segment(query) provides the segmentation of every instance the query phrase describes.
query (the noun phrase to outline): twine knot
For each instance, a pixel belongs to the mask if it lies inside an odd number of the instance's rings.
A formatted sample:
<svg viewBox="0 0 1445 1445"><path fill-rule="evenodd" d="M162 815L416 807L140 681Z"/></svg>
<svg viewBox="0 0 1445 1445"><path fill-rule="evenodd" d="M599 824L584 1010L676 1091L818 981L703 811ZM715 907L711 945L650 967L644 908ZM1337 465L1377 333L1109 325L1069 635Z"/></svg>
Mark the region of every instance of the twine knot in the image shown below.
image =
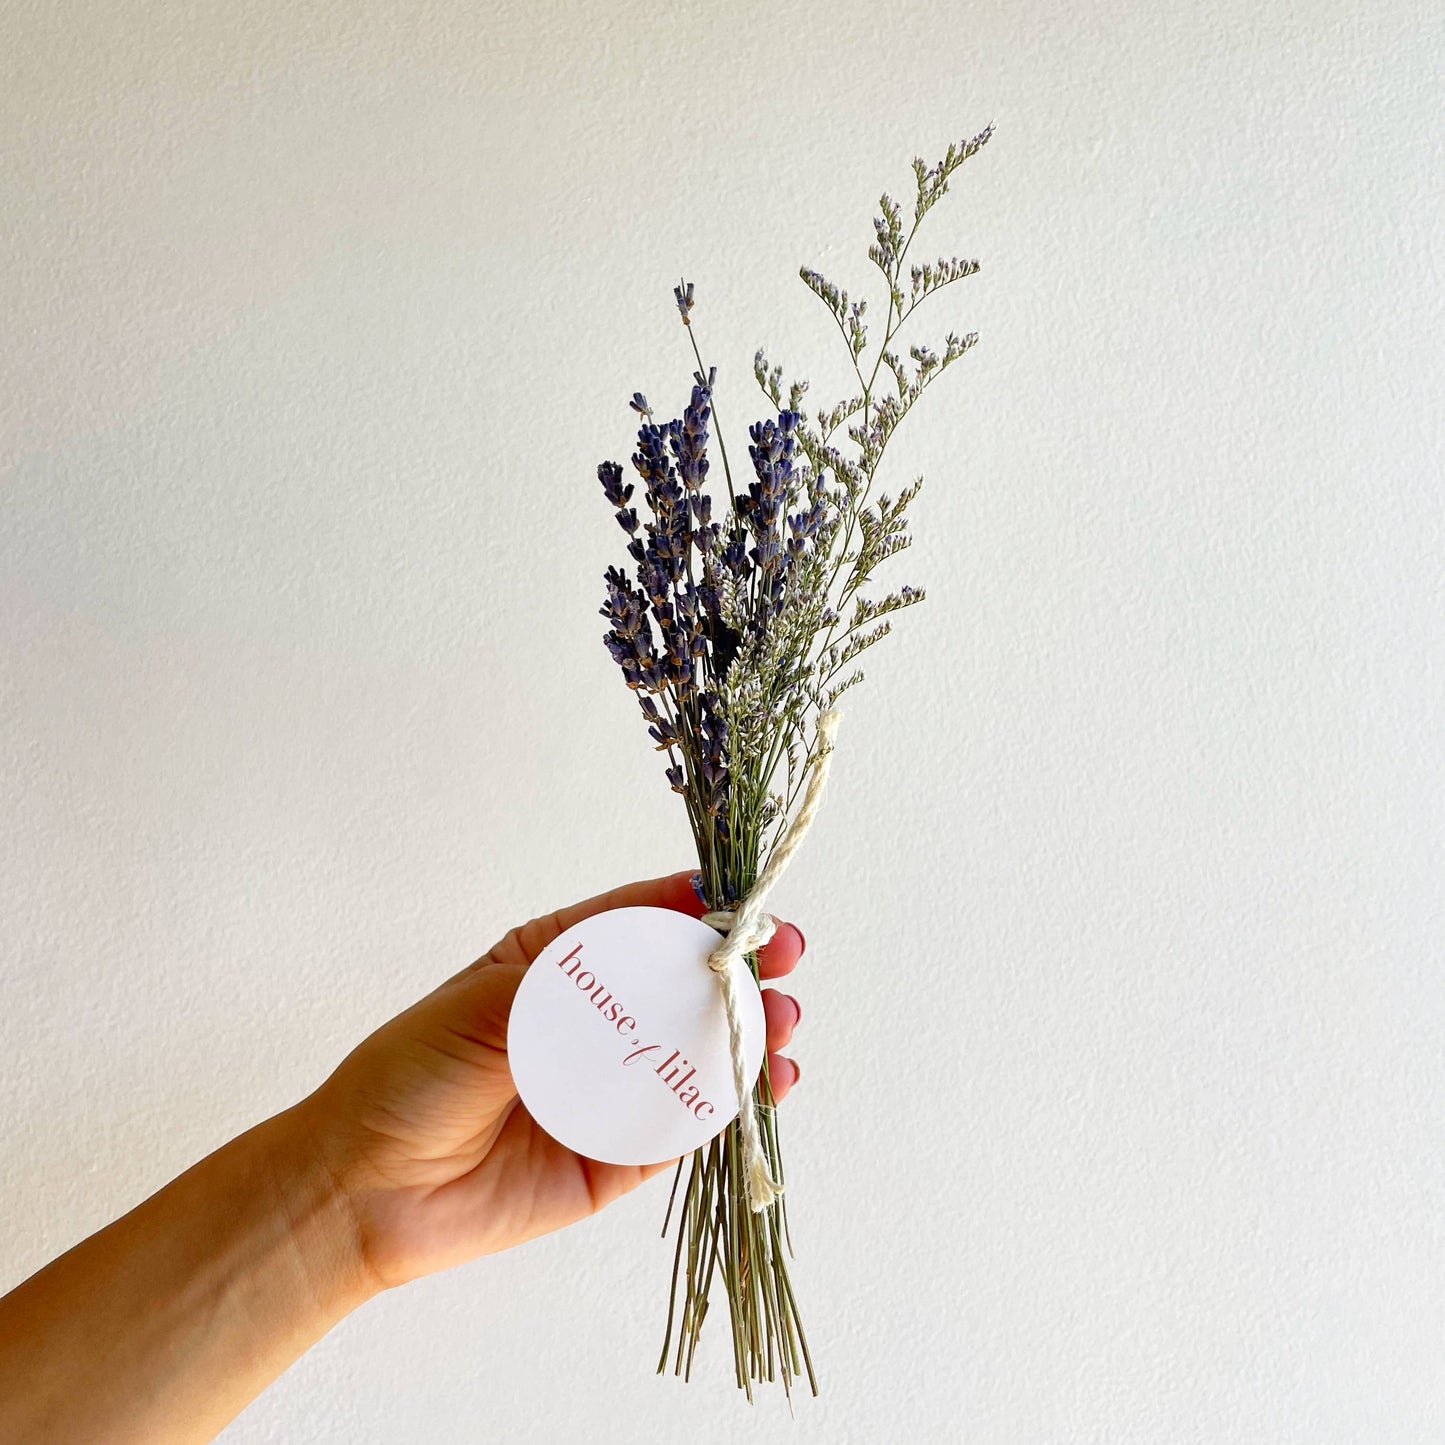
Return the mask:
<svg viewBox="0 0 1445 1445"><path fill-rule="evenodd" d="M759 919L741 952L746 953L768 942L775 934L778 921L773 915L764 913ZM724 933L733 933L740 909L721 909L710 911L704 914L701 921ZM712 971L722 973L727 966L720 946L709 957L708 966Z"/></svg>
<svg viewBox="0 0 1445 1445"><path fill-rule="evenodd" d="M763 910L768 896L805 836L818 811L840 714L835 708L819 715L816 731L818 749L812 761L802 803L772 850L767 866L737 908L704 913L702 921L726 933L706 962L720 982L729 1031L730 1053L739 1105L739 1120L750 1206L755 1213L767 1209L783 1190L774 1178L762 1143L752 1096L752 1083L746 1076L740 1013L740 974L753 981L744 959L773 936L778 921Z"/></svg>

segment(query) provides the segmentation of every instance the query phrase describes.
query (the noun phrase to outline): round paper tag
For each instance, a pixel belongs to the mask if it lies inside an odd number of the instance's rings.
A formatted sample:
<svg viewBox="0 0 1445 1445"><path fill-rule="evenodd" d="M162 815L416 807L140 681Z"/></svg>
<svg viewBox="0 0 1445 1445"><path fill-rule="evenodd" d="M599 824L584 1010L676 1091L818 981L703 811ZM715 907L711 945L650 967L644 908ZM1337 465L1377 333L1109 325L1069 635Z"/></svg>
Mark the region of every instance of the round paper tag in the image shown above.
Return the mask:
<svg viewBox="0 0 1445 1445"><path fill-rule="evenodd" d="M715 1137L739 1113L720 983L706 962L721 935L696 918L668 909L629 906L594 915L564 932L537 957L524 976L512 1005L508 1031L509 1066L522 1101L536 1122L561 1143L588 1158L616 1164L655 1164L687 1154ZM755 1079L763 1063L765 1025L760 992L741 962L740 1014L748 1080Z"/></svg>

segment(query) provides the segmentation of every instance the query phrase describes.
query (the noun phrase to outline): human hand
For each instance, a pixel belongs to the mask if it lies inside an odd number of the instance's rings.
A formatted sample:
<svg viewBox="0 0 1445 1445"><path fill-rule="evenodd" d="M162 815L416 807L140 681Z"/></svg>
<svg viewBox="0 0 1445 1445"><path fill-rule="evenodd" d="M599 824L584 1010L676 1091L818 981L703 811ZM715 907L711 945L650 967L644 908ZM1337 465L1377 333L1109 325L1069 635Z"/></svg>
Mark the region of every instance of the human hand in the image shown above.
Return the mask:
<svg viewBox="0 0 1445 1445"><path fill-rule="evenodd" d="M671 1160L647 1166L612 1165L586 1159L553 1140L532 1119L517 1097L506 1055L507 1024L514 995L527 967L561 932L595 913L626 906L660 906L699 916L705 911L686 872L617 888L513 929L488 953L366 1038L319 1088L292 1111L353 1210L361 1259L376 1285L386 1288L582 1220L670 1165ZM774 989L763 989L769 1077L774 1099L781 1100L798 1078L797 1065L776 1051L787 1045L801 1013L796 1000ZM779 978L794 969L805 947L797 926L781 922L772 940L758 951L762 977Z"/></svg>

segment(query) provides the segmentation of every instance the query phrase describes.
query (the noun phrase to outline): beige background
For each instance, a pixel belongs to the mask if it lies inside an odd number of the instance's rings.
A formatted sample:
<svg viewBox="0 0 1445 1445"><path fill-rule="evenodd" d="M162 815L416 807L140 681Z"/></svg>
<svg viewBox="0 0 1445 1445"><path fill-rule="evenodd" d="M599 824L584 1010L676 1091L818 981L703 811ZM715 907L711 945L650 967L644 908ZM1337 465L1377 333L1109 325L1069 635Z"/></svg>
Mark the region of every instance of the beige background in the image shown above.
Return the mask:
<svg viewBox="0 0 1445 1445"><path fill-rule="evenodd" d="M1230 0L1218 5L531 4L12 2L0 9L0 578L4 819L0 848L0 1285L14 1282L227 1137L313 1086L354 1040L538 909L687 861L685 825L600 640L600 571L619 551L594 466L630 452L633 389L676 412L692 371L670 289L686 273L734 447L760 409L750 362L759 344L830 403L845 382L840 345L798 265L865 288L875 199L993 119L998 131L931 218L927 252L979 257L984 269L921 312L917 339L976 329L982 338L898 437L895 479L924 473L916 546L895 575L929 587L851 699L832 797L778 904L805 926L803 1082L786 1109L802 1295L826 1390L790 1423L780 1399L745 1408L715 1338L692 1387L652 1377L668 1265L661 1182L578 1230L398 1291L350 1318L230 1429L227 1442L593 1441L1416 1442L1445 1434L1441 907L1445 629L1441 628L1442 16L1437 4Z"/></svg>

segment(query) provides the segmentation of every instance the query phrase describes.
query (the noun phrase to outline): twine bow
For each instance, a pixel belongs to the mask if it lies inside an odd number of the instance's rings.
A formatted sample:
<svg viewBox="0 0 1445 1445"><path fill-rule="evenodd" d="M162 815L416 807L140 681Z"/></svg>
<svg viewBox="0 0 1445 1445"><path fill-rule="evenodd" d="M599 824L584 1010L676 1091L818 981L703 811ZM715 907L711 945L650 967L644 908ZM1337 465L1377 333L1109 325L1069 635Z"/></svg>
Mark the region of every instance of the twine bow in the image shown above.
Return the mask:
<svg viewBox="0 0 1445 1445"><path fill-rule="evenodd" d="M737 910L715 910L703 915L702 921L727 933L708 958L708 967L717 975L724 1000L735 1086L740 1106L739 1119L749 1199L753 1212L764 1212L782 1192L782 1187L773 1177L761 1140L744 1056L740 1010L740 977L748 976L744 957L772 938L777 921L763 910L769 894L803 840L819 809L840 713L834 708L819 715L816 731L819 748L812 764L802 803L772 851L767 865Z"/></svg>

